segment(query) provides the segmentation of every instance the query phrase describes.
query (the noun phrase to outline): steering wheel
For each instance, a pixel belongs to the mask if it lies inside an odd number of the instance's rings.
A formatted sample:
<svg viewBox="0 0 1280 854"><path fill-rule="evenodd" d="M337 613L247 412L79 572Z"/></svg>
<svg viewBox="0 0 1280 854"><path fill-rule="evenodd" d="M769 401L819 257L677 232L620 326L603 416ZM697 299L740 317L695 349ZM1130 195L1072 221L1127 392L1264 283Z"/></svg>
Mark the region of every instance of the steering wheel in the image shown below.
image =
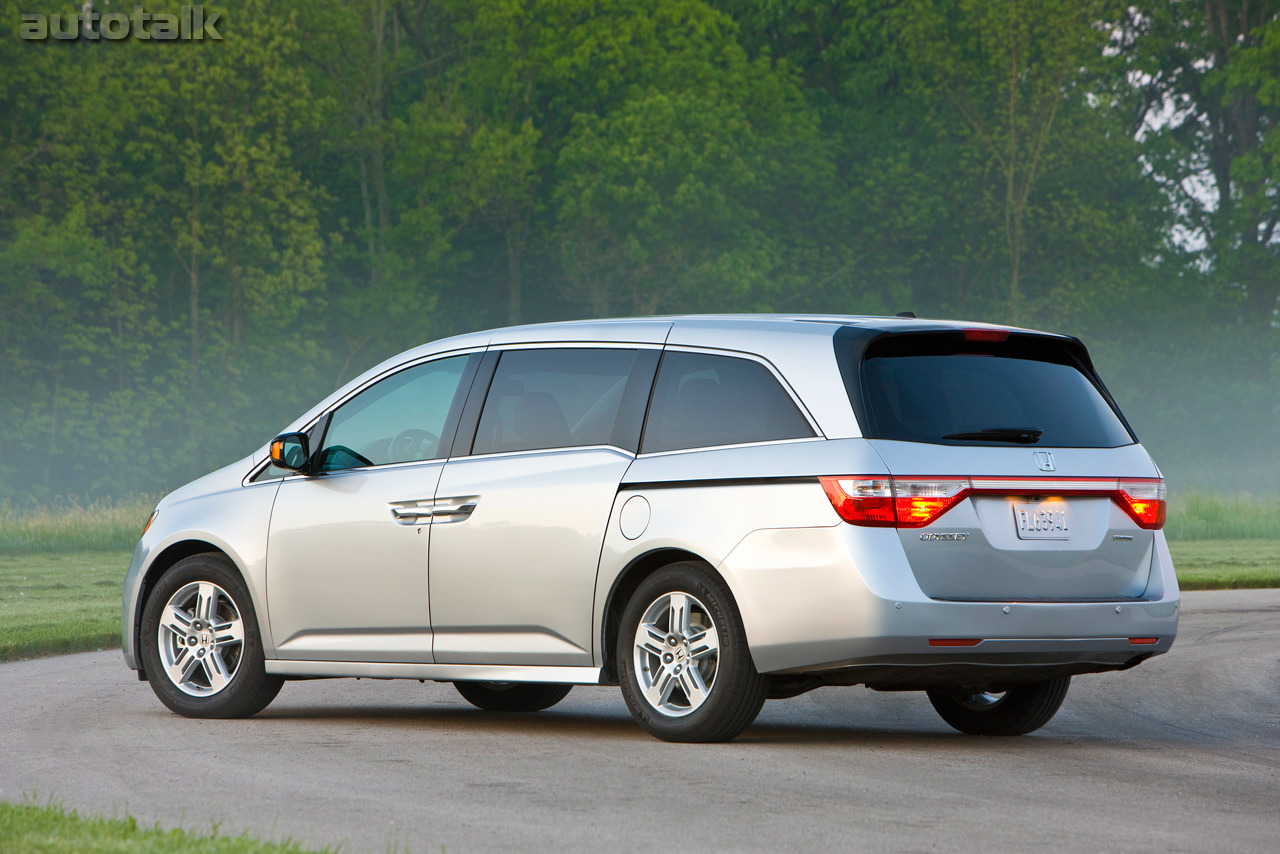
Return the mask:
<svg viewBox="0 0 1280 854"><path fill-rule="evenodd" d="M425 459L423 451L428 448L433 455L439 444L439 436L426 430L415 428L409 428L399 432L391 441L388 451L390 462L404 462ZM430 444L424 444L429 440Z"/></svg>

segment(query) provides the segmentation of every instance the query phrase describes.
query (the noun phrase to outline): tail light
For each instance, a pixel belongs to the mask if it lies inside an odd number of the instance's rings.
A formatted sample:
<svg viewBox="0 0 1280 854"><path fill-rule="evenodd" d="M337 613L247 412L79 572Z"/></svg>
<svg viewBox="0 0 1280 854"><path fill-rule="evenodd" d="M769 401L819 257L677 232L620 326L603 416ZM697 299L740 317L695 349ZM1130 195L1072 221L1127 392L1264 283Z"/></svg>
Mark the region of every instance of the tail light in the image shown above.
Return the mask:
<svg viewBox="0 0 1280 854"><path fill-rule="evenodd" d="M897 521L894 510L892 482L891 478L859 478L821 477L820 481L837 514L846 522L866 527L896 527Z"/></svg>
<svg viewBox="0 0 1280 854"><path fill-rule="evenodd" d="M964 498L970 489L968 478L899 479L884 478L822 477L820 481L835 510L842 519L856 525L874 527L916 528L927 526Z"/></svg>
<svg viewBox="0 0 1280 854"><path fill-rule="evenodd" d="M965 498L970 489L970 481L966 478L947 478L943 479L895 479L893 484L894 490L894 504L898 528L915 528L927 526Z"/></svg>
<svg viewBox="0 0 1280 854"><path fill-rule="evenodd" d="M1134 520L1142 529L1157 530L1164 525L1166 514L1166 487L1163 479L1143 479L1139 480L1120 480L1114 499Z"/></svg>
<svg viewBox="0 0 1280 854"><path fill-rule="evenodd" d="M1163 479L1041 478L873 477L831 476L819 479L838 516L848 523L869 527L920 528L931 524L971 494L1015 496L1020 495L1043 495L1111 497L1142 529L1157 530L1164 526L1166 511L1166 488Z"/></svg>

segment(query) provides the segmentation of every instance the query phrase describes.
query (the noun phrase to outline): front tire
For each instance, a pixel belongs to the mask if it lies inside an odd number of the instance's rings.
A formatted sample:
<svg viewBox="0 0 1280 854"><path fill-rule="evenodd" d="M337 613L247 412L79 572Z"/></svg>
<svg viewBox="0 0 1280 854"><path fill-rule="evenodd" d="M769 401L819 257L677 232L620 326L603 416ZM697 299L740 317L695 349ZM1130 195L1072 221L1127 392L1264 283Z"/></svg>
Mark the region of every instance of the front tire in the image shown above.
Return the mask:
<svg viewBox="0 0 1280 854"><path fill-rule="evenodd" d="M1027 734L1044 726L1057 712L1065 698L1070 682L1070 676L1063 676L1038 683L1011 688L1001 694L933 691L928 692L929 700L943 720L958 731L969 734L995 736L1013 736Z"/></svg>
<svg viewBox="0 0 1280 854"><path fill-rule="evenodd" d="M142 617L140 651L150 684L157 697L174 712L192 718L240 718L252 716L266 707L280 691L284 677L265 673L264 655L250 595L233 563L222 554L206 553L185 558L163 575L148 599Z"/></svg>
<svg viewBox="0 0 1280 854"><path fill-rule="evenodd" d="M677 742L720 742L734 738L755 720L766 697L769 681L755 670L736 603L723 580L702 562L687 561L663 567L641 583L623 611L616 645L617 665L623 696L634 718L649 733L662 740Z"/></svg>
<svg viewBox="0 0 1280 854"><path fill-rule="evenodd" d="M554 683L528 683L460 681L453 684L460 694L473 705L486 711L505 712L534 712L550 708L565 698L574 686Z"/></svg>

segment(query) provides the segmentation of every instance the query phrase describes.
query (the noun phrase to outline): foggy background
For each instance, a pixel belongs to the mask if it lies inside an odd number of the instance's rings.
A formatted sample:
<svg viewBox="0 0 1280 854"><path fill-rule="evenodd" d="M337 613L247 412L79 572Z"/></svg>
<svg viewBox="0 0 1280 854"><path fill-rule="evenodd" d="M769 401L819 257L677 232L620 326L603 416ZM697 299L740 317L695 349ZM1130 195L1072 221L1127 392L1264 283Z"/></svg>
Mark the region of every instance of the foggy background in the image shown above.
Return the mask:
<svg viewBox="0 0 1280 854"><path fill-rule="evenodd" d="M1230 2L708 0L374 0L308 3L249 0L222 5L221 42L0 40L0 499L16 505L162 492L249 453L334 387L397 351L445 335L512 323L631 314L753 311L894 314L1018 324L1078 336L1176 495L1184 490L1280 491L1280 234L1280 3ZM0 23L14 34L23 12L73 12L72 4L0 1Z"/></svg>

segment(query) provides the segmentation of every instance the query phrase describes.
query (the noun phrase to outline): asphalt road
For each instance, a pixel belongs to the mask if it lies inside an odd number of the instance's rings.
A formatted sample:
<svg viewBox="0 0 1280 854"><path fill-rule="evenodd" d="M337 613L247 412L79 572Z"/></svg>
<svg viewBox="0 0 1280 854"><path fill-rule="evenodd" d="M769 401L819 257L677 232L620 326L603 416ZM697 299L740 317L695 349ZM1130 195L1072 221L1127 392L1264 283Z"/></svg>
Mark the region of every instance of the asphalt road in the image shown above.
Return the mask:
<svg viewBox="0 0 1280 854"><path fill-rule="evenodd" d="M251 721L193 721L170 715L112 651L0 665L0 800L53 799L82 812L136 816L141 822L284 839L357 851L686 850L974 850L1279 851L1280 847L1280 590L1186 593L1180 635L1171 653L1124 673L1077 677L1059 715L1037 734L1009 740L955 734L938 719L922 694L880 694L861 688L825 688L792 700L769 702L755 725L729 745L670 745L653 740L633 724L616 689L578 688L555 709L532 715L496 715L471 709L449 685L331 679L287 684L273 705Z"/></svg>

